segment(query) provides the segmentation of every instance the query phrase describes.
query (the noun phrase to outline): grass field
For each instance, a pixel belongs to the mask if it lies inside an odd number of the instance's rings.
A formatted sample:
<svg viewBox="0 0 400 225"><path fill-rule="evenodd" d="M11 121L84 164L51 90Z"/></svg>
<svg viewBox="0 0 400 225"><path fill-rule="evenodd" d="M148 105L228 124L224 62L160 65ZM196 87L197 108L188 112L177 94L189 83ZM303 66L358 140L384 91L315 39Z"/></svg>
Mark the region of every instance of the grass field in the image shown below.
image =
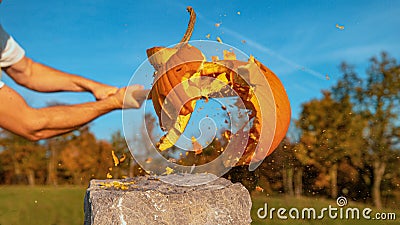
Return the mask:
<svg viewBox="0 0 400 225"><path fill-rule="evenodd" d="M43 186L39 187L19 186L0 186L0 225L68 225L83 224L83 202L85 191L85 187L53 187Z"/></svg>
<svg viewBox="0 0 400 225"><path fill-rule="evenodd" d="M17 186L0 186L0 225L74 225L83 224L83 200L85 192L85 187L76 187L72 186L54 187L41 186L39 187ZM273 219L259 219L257 216L257 210L262 207L267 203L269 209L272 207L277 208L284 207L288 210L293 207L300 209L307 207L314 207L317 211L332 204L332 207L337 207L336 202L332 200L304 198L274 197L268 197L263 193L257 193L252 196L253 202L252 217L253 221L252 225L273 224L322 224L326 225L351 224L358 224L362 225L373 224L399 224L400 218L400 209L394 210L386 209L381 211L373 210L370 214L372 218L376 212L396 212L396 221L382 220L365 220L367 219L353 220L339 219L333 220L326 217L322 220L296 220L292 219L284 220L277 219L276 212ZM361 209L369 207L365 205L350 203L349 207L357 207Z"/></svg>

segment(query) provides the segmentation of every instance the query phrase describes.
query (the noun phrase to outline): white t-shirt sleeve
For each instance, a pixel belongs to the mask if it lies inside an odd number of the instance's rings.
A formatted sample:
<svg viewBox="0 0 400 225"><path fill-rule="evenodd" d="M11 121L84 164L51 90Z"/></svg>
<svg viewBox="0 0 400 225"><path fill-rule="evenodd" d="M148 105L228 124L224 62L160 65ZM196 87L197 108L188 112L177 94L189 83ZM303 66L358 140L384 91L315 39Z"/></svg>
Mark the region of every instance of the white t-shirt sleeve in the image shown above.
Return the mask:
<svg viewBox="0 0 400 225"><path fill-rule="evenodd" d="M0 67L6 67L10 66L14 64L23 58L25 54L25 52L19 44L5 31L4 30L0 24Z"/></svg>

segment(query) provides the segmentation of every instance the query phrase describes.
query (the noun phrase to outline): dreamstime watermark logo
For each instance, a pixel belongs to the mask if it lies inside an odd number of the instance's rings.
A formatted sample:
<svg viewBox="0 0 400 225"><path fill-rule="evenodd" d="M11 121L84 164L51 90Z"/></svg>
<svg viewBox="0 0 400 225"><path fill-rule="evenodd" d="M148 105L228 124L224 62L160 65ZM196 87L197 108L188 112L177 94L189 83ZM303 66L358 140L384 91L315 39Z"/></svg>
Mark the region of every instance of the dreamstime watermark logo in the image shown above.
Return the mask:
<svg viewBox="0 0 400 225"><path fill-rule="evenodd" d="M347 205L348 204L347 199L346 197L341 196L337 198L336 202L339 207L343 207Z"/></svg>
<svg viewBox="0 0 400 225"><path fill-rule="evenodd" d="M369 220L389 220L393 221L396 220L396 213L392 212L375 212L375 214L371 208L346 207L348 202L346 197L342 196L338 197L336 202L338 207L333 206L329 205L320 209L317 209L313 207L298 208L294 207L288 209L283 207L277 208L269 208L268 203L264 203L264 206L257 210L257 214L258 218L263 219L273 219L286 220L290 219L297 220L301 219L304 220L319 220L327 218L334 220L358 220L362 219Z"/></svg>
<svg viewBox="0 0 400 225"><path fill-rule="evenodd" d="M259 103L261 116L260 122L262 127L255 149L255 154L266 156L273 140L276 126L276 107L272 91L267 79L263 76L258 76L256 80L250 74L241 72L238 68L247 64L249 57L240 50L229 45L213 41L190 41L189 44L200 50L208 63L218 63L215 58L224 58L223 51L234 52L237 60L222 60L226 63L220 63L217 68L202 68L202 74L207 72L216 76L187 76L172 88L168 89L168 83L161 82L157 83L163 74L171 72L172 79L181 79L175 74L181 74L191 70L194 65L199 64L198 60L183 60L185 56L178 57L181 60L170 60L155 66L160 59L154 58L155 54L141 64L131 78L128 86L139 84L143 85L146 90L158 89L158 91L169 90L169 93L160 93L165 100L162 103L162 107L155 108L151 101L145 101L140 110L123 110L123 123L124 135L133 156L139 165L150 174L155 175L165 174L166 168L180 174L191 173L216 175L200 181L190 181L184 185L197 185L209 182L225 174L238 162L245 151L250 134L252 122L242 96L239 95L233 84L233 80L227 81L228 71L234 71L237 77L233 78L246 83ZM199 121L198 128L201 134L196 139L208 144L212 143L217 134L216 129L220 133L225 130L229 131L229 141L219 156L210 162L198 165L185 166L170 158L166 158L166 154L159 149L159 138L154 139L153 129L149 129L149 124L154 127L154 119L159 119L160 124L171 134L164 137L166 143L170 142L174 147L174 151L194 151L192 137L187 137L176 120L180 115L180 110L194 99L210 98L221 105L228 117L228 127L217 127L221 123L220 118L211 118L206 116ZM225 98L236 98L235 107L229 107L220 99ZM259 158L248 163L250 170L254 170L263 161ZM164 56L171 55L174 47L162 49L156 54ZM158 97L150 91L147 99ZM179 117L180 121L190 118L190 113L187 117ZM138 147L138 141L142 143L142 147ZM157 116L156 110L162 111ZM175 183L175 181L167 180L167 182ZM213 72L205 71L207 70L217 70ZM193 123L189 125L193 130ZM195 111L192 116L197 116ZM208 145L202 145L203 149Z"/></svg>

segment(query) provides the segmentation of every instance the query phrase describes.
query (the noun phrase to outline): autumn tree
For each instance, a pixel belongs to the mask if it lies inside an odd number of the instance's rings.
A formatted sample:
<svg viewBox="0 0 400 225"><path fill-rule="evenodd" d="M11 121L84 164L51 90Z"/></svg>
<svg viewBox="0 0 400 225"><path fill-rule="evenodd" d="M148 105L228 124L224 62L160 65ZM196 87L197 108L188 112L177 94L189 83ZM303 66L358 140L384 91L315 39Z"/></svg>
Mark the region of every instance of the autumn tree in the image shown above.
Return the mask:
<svg viewBox="0 0 400 225"><path fill-rule="evenodd" d="M44 182L46 161L45 156L45 148L38 143L29 141L21 137L4 130L0 130L0 146L2 150L0 153L0 164L2 164L3 173L5 173L5 183L10 184L24 184L35 185L39 180L40 184Z"/></svg>
<svg viewBox="0 0 400 225"><path fill-rule="evenodd" d="M255 171L255 178L251 178L251 180L254 180L256 185L260 187L268 194L272 194L273 192L284 193L290 196L301 196L302 192L302 181L303 165L299 162L295 156L294 151L294 144L290 139L286 137L280 144L274 152L266 158L264 160Z"/></svg>
<svg viewBox="0 0 400 225"><path fill-rule="evenodd" d="M355 87L350 88L349 92L355 107L356 112L360 114L366 123L362 138L363 137L366 143L363 150L365 163L372 166L372 195L374 204L379 208L382 207L381 192L381 185L388 163L395 154L395 150L399 150L400 136L399 116L400 110L400 67L394 58L389 57L386 53L382 53L380 58L374 57L370 60L371 64L367 71L365 80L356 84ZM343 67L344 77L360 79L351 67Z"/></svg>
<svg viewBox="0 0 400 225"><path fill-rule="evenodd" d="M107 141L97 141L93 133L90 132L89 127L86 126L75 132L73 137L68 142L61 153L61 166L66 169L66 175L69 175L70 179L70 183L77 184L86 184L91 178L104 178L109 170L109 168L113 166L113 162L111 154L112 147Z"/></svg>
<svg viewBox="0 0 400 225"><path fill-rule="evenodd" d="M46 184L51 185L57 185L59 184L59 180L58 178L60 170L60 154L63 149L66 145L69 140L73 137L73 132L68 132L68 133L53 137L48 139L43 142L42 143L43 147L47 148L46 149L47 163L47 171ZM47 102L47 106L55 106L66 105L65 103L59 102L57 101Z"/></svg>
<svg viewBox="0 0 400 225"><path fill-rule="evenodd" d="M61 158L60 154L67 144L73 136L72 132L65 134L48 139L47 139L43 145L46 149L47 161L47 173L46 184L51 185L58 185L59 183L60 164Z"/></svg>
<svg viewBox="0 0 400 225"><path fill-rule="evenodd" d="M285 193L291 196L295 196L300 197L303 191L302 183L303 175L303 166L296 156L296 145L287 137L280 145L277 150L276 155L276 161L280 162L284 188Z"/></svg>
<svg viewBox="0 0 400 225"><path fill-rule="evenodd" d="M348 98L344 98L341 102L333 99L329 91L323 92L324 97L318 100L316 99L304 104L299 120L297 121L297 125L301 131L301 136L297 147L296 156L303 164L315 166L320 172L317 181L317 186L324 188L330 189L330 196L335 199L338 194L338 185L337 181L338 167L339 163L347 156L357 162L360 160L360 151L357 140L361 135L361 130L356 123L352 106Z"/></svg>

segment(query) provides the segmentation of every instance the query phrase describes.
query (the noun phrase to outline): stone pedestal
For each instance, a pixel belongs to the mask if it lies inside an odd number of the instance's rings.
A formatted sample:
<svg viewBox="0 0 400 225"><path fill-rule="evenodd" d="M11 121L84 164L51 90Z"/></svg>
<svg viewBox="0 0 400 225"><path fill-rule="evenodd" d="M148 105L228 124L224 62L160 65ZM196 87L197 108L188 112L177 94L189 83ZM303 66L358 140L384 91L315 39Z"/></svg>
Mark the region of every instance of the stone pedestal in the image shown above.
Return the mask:
<svg viewBox="0 0 400 225"><path fill-rule="evenodd" d="M180 186L169 183L179 183L183 185L187 184L190 180L203 179L205 175L178 175L170 175L157 178L148 176L131 178L120 180L92 180L87 191L84 204L85 210L85 225L97 225L102 224L106 225L115 224L130 225L128 224L140 225L167 224L171 225L188 224L196 225L213 224L234 224L243 225L250 224L251 220L250 214L251 204L251 199L249 194L245 187L238 183L232 184L230 181L223 178L219 178L209 183L196 186Z"/></svg>

